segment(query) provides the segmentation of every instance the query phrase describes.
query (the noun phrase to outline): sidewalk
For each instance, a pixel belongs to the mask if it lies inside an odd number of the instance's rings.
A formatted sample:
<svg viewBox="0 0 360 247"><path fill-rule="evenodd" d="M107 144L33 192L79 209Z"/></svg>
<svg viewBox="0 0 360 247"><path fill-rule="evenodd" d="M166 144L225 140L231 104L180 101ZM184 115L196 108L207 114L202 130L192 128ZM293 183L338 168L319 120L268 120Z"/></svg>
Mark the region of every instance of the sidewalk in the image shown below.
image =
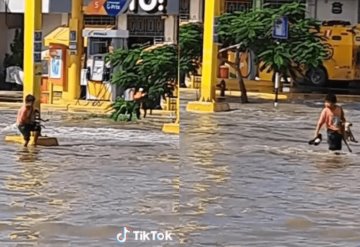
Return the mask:
<svg viewBox="0 0 360 247"><path fill-rule="evenodd" d="M279 102L284 101L288 102L306 100L322 100L325 96L329 90L334 92L337 96L339 102L360 102L360 94L358 90L351 88L344 89L334 88L318 88L311 86L303 86L300 88L291 88L285 85L282 91L283 92L279 92L278 97ZM265 100L270 101L274 101L275 97L273 83L268 81L261 81L245 80L245 85L247 90L247 94L250 100L253 99ZM226 87L229 89L225 91L225 98L240 97L241 94L239 90L239 86L235 84L234 80ZM200 97L200 89L184 88L180 88L180 94L188 92L189 93L196 94L197 97ZM220 97L220 90L216 90L217 97L221 100L227 100Z"/></svg>

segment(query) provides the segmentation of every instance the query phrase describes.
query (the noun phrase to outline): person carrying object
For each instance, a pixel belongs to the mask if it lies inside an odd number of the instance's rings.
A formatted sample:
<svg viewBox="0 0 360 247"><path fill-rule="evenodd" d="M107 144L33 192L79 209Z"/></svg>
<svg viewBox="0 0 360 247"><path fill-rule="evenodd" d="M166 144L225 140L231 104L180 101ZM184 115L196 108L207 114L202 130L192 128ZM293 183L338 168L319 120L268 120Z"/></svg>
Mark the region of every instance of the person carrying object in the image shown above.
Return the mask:
<svg viewBox="0 0 360 247"><path fill-rule="evenodd" d="M144 98L147 94L142 87L135 91L134 98L134 110L136 114L137 119L141 120L141 112L140 114L141 105L143 104L143 100Z"/></svg>
<svg viewBox="0 0 360 247"><path fill-rule="evenodd" d="M25 141L24 146L26 148L30 140L31 132L34 132L34 147L35 145L36 147L38 138L41 132L41 127L36 121L37 114L39 114L39 112L34 106L35 101L35 97L34 96L29 94L25 97L25 101L23 106L19 109L17 116L16 124L19 130L23 136Z"/></svg>
<svg viewBox="0 0 360 247"><path fill-rule="evenodd" d="M316 128L315 133L315 137L309 144L319 144L319 138L321 142L321 134L318 134L325 123L327 130L327 141L329 146L329 150L334 151L342 149L342 143L344 131L344 125L346 121L345 119L344 112L342 107L336 104L337 100L336 95L332 94L328 94L325 98L324 107L320 115ZM315 143L310 143L313 141Z"/></svg>

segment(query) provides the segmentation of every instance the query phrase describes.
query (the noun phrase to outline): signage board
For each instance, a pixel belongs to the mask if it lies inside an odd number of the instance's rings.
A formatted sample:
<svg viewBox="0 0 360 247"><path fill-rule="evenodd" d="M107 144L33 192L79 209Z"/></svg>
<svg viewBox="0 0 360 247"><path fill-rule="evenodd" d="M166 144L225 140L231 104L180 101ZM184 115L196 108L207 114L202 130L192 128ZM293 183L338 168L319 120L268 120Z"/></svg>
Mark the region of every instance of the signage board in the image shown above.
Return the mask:
<svg viewBox="0 0 360 247"><path fill-rule="evenodd" d="M42 42L42 31L35 31L34 34L34 42Z"/></svg>
<svg viewBox="0 0 360 247"><path fill-rule="evenodd" d="M282 16L284 17L277 18L274 23L273 32L272 37L276 39L288 39L288 19L286 16Z"/></svg>
<svg viewBox="0 0 360 247"><path fill-rule="evenodd" d="M34 63L37 64L41 64L42 61L41 60L42 57L41 56L43 41L42 43L42 31L38 30L37 29L34 33L34 46L33 50L34 58Z"/></svg>
<svg viewBox="0 0 360 247"><path fill-rule="evenodd" d="M62 62L63 57L62 50L60 49L55 49L57 50L53 50L53 55L51 56L50 65L50 70L49 77L55 79L61 79L62 75Z"/></svg>
<svg viewBox="0 0 360 247"><path fill-rule="evenodd" d="M106 0L103 6L108 16L116 16L124 12L127 8L130 1L131 0Z"/></svg>
<svg viewBox="0 0 360 247"><path fill-rule="evenodd" d="M77 32L75 31L70 31L70 40L69 38L70 42L77 42Z"/></svg>
<svg viewBox="0 0 360 247"><path fill-rule="evenodd" d="M84 8L84 14L89 15L102 15L117 16L123 13L142 15L165 15L163 14L172 15L178 15L179 13L180 0L91 0L90 2L84 0L85 5ZM89 3L86 5L87 2Z"/></svg>
<svg viewBox="0 0 360 247"><path fill-rule="evenodd" d="M41 58L41 53L37 52L35 52L34 55L34 63L37 64L41 64L42 63Z"/></svg>
<svg viewBox="0 0 360 247"><path fill-rule="evenodd" d="M333 2L332 5L332 13L335 14L341 14L343 11L343 4L340 2Z"/></svg>

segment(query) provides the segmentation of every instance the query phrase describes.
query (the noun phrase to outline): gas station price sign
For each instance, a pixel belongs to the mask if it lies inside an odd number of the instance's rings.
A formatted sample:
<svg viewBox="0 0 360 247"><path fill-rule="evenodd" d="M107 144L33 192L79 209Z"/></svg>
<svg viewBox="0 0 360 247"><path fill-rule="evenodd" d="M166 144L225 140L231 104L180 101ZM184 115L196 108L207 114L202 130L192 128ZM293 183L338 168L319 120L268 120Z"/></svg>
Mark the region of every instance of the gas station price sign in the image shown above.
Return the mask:
<svg viewBox="0 0 360 247"><path fill-rule="evenodd" d="M77 53L77 46L78 48L77 41L77 31L75 31L71 30L69 34L70 38L69 36L69 50L71 55L76 55Z"/></svg>
<svg viewBox="0 0 360 247"><path fill-rule="evenodd" d="M34 34L34 63L37 64L41 64L41 60L42 46L42 31L35 31Z"/></svg>

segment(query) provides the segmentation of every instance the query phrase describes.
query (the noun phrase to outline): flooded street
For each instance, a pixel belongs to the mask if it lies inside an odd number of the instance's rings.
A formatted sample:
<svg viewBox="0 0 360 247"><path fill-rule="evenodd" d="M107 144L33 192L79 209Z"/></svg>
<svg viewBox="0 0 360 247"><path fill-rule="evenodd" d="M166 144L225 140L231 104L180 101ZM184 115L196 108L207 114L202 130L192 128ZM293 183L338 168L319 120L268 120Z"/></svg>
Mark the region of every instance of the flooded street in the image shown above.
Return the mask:
<svg viewBox="0 0 360 247"><path fill-rule="evenodd" d="M307 142L313 137L316 122L322 106L322 102L308 102L300 104L280 104L279 109L274 109L271 103L231 104L233 111L213 114L182 113L181 158L181 218L187 233L187 246L222 246L226 247L245 246L287 246L337 246L356 247L360 246L360 180L360 164L359 159L360 145L351 143L353 154L348 153L345 144L341 155L328 154L326 139L318 146L309 146ZM359 138L360 108L358 104L344 104L346 117L354 124L353 130L355 137ZM183 111L187 103L185 99L182 103ZM323 128L322 133L326 136Z"/></svg>
<svg viewBox="0 0 360 247"><path fill-rule="evenodd" d="M59 138L60 147L35 147L24 148L18 144L4 143L4 135L15 130L10 126L15 120L15 111L2 111L0 117L0 223L0 232L1 246L120 246L115 237L124 226L137 230L151 231L155 230L175 232L178 225L179 191L179 136L164 135L160 130L128 129L100 124L106 120L93 121L65 122L54 115L44 131L46 135ZM147 246L178 246L177 239L169 243L155 242ZM144 246L143 242L129 241L128 246Z"/></svg>
<svg viewBox="0 0 360 247"><path fill-rule="evenodd" d="M125 246L218 246L229 247L252 246L290 247L294 246L333 246L360 247L360 241L360 170L359 161L360 145L351 143L353 153L349 153L344 145L341 155L330 154L327 150L326 137L319 146L309 146L307 142L312 137L322 102L308 101L301 104L281 103L278 109L274 109L272 103L231 104L233 111L214 114L195 114L184 111L186 99L182 103L180 149L178 136L166 135L156 129L147 130L141 126L136 125L132 128L116 125L103 119L83 120L67 120L54 114L44 131L47 135L57 137L60 143L59 147L24 148L16 144L5 144L2 137L13 130L14 111L2 111L0 125L1 134L0 145L0 194L0 237L2 246L120 246L115 237L124 225L136 230L169 230L176 234L174 242L136 242L130 239ZM355 137L359 137L360 107L356 104L345 103L345 115L354 125L353 130Z"/></svg>

